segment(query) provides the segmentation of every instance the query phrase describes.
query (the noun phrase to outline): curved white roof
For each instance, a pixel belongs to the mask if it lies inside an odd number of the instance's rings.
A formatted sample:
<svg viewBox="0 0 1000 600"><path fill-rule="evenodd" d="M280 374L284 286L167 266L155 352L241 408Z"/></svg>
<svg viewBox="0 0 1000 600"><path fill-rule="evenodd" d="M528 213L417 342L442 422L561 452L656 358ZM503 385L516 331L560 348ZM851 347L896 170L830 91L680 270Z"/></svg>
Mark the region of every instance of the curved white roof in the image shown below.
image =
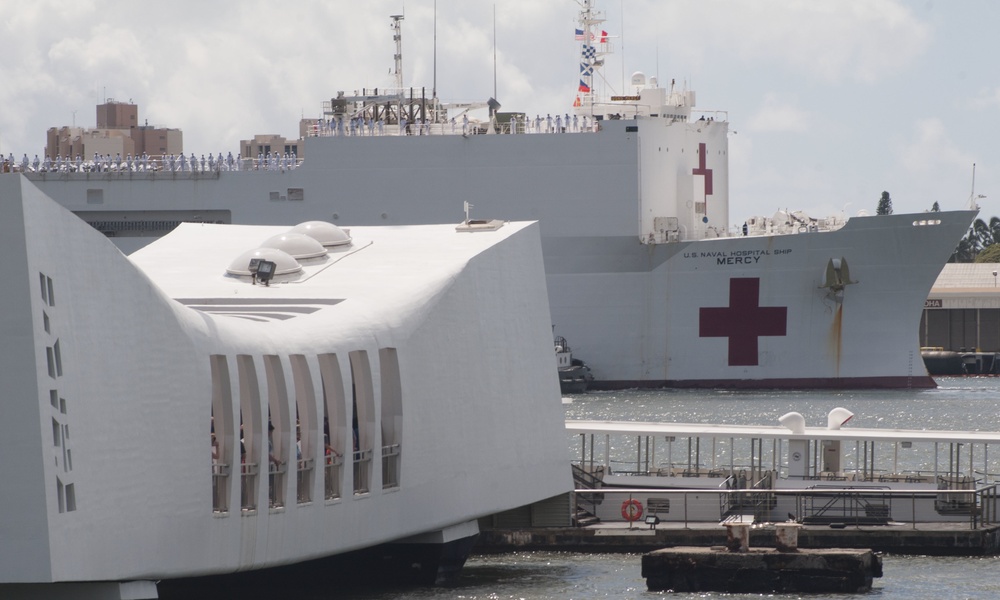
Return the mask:
<svg viewBox="0 0 1000 600"><path fill-rule="evenodd" d="M276 270L275 275L283 275L297 272L301 270L301 266L296 259L287 253L279 249L266 247L261 247L241 254L232 261L227 269L228 273L234 275L243 275L247 276L251 275L249 268L250 259L257 258L270 261L276 263Z"/></svg>

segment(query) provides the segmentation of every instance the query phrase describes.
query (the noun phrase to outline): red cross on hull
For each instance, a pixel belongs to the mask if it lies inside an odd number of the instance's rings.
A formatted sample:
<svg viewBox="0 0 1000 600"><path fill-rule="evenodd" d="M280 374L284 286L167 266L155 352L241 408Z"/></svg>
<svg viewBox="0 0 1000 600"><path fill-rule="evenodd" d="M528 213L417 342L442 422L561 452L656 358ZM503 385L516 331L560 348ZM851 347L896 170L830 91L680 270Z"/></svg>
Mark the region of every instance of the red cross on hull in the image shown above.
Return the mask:
<svg viewBox="0 0 1000 600"><path fill-rule="evenodd" d="M707 148L705 143L699 143L699 147L698 151L699 157L699 167L692 170L692 174L697 175L704 175L705 179L704 189L706 196L713 194L713 173L712 169L708 169L706 164L707 158L706 156Z"/></svg>
<svg viewBox="0 0 1000 600"><path fill-rule="evenodd" d="M701 307L699 317L699 337L727 337L729 342L728 361L729 366L755 366L759 364L758 353L758 341L760 336L785 336L787 328L787 307L760 307L759 302L760 278L730 278L729 307Z"/></svg>

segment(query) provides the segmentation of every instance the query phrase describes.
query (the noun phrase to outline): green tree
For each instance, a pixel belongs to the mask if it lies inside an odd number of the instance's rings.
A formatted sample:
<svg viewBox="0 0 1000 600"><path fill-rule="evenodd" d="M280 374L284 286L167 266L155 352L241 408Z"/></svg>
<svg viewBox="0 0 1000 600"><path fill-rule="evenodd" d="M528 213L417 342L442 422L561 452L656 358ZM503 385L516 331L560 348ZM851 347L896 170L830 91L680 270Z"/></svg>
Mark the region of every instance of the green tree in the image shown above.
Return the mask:
<svg viewBox="0 0 1000 600"><path fill-rule="evenodd" d="M1000 243L995 243L983 249L976 257L974 263L1000 263Z"/></svg>
<svg viewBox="0 0 1000 600"><path fill-rule="evenodd" d="M976 254L972 235L970 230L970 234L961 239L952 255L947 262L956 263L970 263L974 261Z"/></svg>
<svg viewBox="0 0 1000 600"><path fill-rule="evenodd" d="M889 192L883 191L880 199L878 203L876 214L879 215L889 215L893 212L891 199Z"/></svg>
<svg viewBox="0 0 1000 600"><path fill-rule="evenodd" d="M986 248L1000 243L1000 217L992 217L988 223L981 219L975 219L966 236L961 239L949 262L968 263L976 261L978 255Z"/></svg>

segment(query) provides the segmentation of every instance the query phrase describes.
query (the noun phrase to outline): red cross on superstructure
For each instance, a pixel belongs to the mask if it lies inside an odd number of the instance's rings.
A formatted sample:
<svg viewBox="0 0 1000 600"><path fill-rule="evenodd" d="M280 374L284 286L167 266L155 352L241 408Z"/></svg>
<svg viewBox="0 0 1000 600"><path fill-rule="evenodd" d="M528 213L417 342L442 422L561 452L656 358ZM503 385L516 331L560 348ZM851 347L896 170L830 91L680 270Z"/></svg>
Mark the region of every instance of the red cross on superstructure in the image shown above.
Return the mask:
<svg viewBox="0 0 1000 600"><path fill-rule="evenodd" d="M712 169L708 169L706 165L706 143L699 143L699 147L698 151L699 157L699 167L692 170L692 175L705 175L705 195L713 195L713 174Z"/></svg>
<svg viewBox="0 0 1000 600"><path fill-rule="evenodd" d="M760 278L730 278L729 307L701 307L699 317L699 337L727 337L729 342L728 361L729 366L758 366L758 337L763 336L785 336L787 325L787 307L759 307Z"/></svg>

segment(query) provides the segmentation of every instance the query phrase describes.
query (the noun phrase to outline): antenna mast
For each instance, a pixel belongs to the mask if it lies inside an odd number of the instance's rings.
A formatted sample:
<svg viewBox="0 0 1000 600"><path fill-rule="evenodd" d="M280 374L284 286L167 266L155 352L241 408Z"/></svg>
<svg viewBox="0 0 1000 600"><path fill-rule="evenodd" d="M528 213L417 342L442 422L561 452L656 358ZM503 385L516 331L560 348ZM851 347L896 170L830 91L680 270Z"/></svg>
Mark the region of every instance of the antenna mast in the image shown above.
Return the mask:
<svg viewBox="0 0 1000 600"><path fill-rule="evenodd" d="M493 9L493 63L494 87L493 98L496 99L497 95L497 74L496 61L497 63L496 52L496 5L494 2Z"/></svg>
<svg viewBox="0 0 1000 600"><path fill-rule="evenodd" d="M403 86L402 61L402 44L401 23L404 19L404 15L400 14L391 16L394 33L394 39L396 47L396 51L394 56L395 82L397 91L401 93Z"/></svg>
<svg viewBox="0 0 1000 600"><path fill-rule="evenodd" d="M604 57L612 51L606 32L598 27L605 21L603 13L593 10L594 0L577 0L581 7L581 11L579 15L579 26L576 32L576 38L581 44L578 94L577 101L573 103L578 114L594 115L594 106L597 102L597 94L594 87L595 81L600 76L600 70L604 65Z"/></svg>
<svg viewBox="0 0 1000 600"><path fill-rule="evenodd" d="M979 210L980 208L978 201L980 199L984 199L987 197L981 194L977 195L975 191L975 175L976 165L977 164L973 163L972 168L972 187L970 195L969 206L970 210Z"/></svg>
<svg viewBox="0 0 1000 600"><path fill-rule="evenodd" d="M432 97L436 100L437 96L436 91L436 62L437 40L437 23L436 0L434 2L434 14L433 37L433 70L432 93ZM436 101L435 105L436 108Z"/></svg>

